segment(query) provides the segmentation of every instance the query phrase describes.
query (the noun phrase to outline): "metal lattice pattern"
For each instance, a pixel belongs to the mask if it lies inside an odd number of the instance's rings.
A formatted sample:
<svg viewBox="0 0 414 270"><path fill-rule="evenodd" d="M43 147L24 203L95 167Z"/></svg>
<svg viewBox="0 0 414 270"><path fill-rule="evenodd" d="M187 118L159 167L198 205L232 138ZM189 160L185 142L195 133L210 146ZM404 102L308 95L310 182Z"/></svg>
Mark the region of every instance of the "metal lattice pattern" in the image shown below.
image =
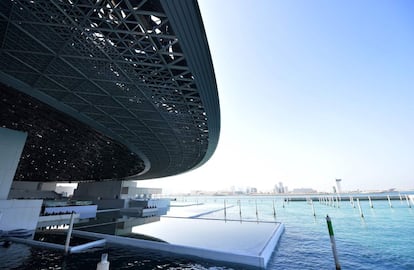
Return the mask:
<svg viewBox="0 0 414 270"><path fill-rule="evenodd" d="M145 178L171 175L190 169L195 166L204 158L209 144L208 115L197 88L197 79L188 66L186 57L181 49L180 43L160 2L156 1L113 0L109 1L63 0L56 1L44 0L12 0L0 2L0 70L6 74L74 109L83 117L89 119L118 136L125 142L140 150L150 162L151 170Z"/></svg>

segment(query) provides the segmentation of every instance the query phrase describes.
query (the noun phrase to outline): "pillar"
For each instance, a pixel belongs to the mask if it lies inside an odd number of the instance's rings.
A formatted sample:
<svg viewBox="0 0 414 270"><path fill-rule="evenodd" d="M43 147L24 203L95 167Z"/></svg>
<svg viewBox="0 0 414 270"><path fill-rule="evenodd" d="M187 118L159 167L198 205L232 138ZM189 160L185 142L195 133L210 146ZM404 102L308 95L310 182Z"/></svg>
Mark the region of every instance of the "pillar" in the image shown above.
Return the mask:
<svg viewBox="0 0 414 270"><path fill-rule="evenodd" d="M0 127L0 200L6 200L8 196L12 183L26 140L27 136L27 133Z"/></svg>

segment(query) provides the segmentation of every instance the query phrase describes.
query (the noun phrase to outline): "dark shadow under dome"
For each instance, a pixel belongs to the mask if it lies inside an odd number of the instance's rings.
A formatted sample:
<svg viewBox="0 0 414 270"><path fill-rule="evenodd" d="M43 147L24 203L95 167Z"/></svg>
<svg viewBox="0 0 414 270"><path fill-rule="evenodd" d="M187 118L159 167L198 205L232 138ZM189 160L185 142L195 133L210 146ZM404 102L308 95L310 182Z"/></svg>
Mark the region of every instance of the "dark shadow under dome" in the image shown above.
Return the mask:
<svg viewBox="0 0 414 270"><path fill-rule="evenodd" d="M50 181L86 181L90 180L97 181L105 179L118 179L137 174L144 170L144 163L137 155L121 144L71 117L62 113L43 103L25 94L19 92L0 83L0 127L27 132L28 136L15 177L13 181L39 181L43 182Z"/></svg>

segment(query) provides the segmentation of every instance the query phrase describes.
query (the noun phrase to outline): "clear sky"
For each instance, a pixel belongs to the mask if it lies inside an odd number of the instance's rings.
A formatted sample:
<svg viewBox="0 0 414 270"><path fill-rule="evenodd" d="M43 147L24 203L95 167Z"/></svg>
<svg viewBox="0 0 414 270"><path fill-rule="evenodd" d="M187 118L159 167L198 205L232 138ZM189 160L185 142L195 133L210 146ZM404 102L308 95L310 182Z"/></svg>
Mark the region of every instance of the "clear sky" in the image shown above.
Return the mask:
<svg viewBox="0 0 414 270"><path fill-rule="evenodd" d="M342 179L342 186L344 190L396 189L414 189L414 1L408 0L336 0L280 0L200 0L199 4L205 27L215 70L221 106L221 132L219 144L214 155L204 166L189 173L154 181L142 181L139 185L158 186L163 187L167 193L180 191L228 189L232 186L241 187L256 187L261 190L271 190L276 183L283 182L289 189L307 187L323 191L330 191L337 177Z"/></svg>

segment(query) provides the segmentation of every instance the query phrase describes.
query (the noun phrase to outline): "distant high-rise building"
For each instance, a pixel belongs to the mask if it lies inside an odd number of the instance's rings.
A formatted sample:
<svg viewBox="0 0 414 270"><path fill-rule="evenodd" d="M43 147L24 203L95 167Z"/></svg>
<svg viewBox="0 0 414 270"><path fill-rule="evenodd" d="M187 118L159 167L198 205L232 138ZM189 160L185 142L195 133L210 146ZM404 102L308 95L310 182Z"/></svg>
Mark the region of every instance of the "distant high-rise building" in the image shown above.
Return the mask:
<svg viewBox="0 0 414 270"><path fill-rule="evenodd" d="M279 194L288 192L287 191L287 186L286 188L284 187L282 182L279 182L279 183L275 185L274 189L274 193Z"/></svg>
<svg viewBox="0 0 414 270"><path fill-rule="evenodd" d="M280 193L285 193L284 187L282 182L279 182L279 187Z"/></svg>
<svg viewBox="0 0 414 270"><path fill-rule="evenodd" d="M336 189L337 193L342 193L341 182L343 180L339 179L336 179Z"/></svg>

